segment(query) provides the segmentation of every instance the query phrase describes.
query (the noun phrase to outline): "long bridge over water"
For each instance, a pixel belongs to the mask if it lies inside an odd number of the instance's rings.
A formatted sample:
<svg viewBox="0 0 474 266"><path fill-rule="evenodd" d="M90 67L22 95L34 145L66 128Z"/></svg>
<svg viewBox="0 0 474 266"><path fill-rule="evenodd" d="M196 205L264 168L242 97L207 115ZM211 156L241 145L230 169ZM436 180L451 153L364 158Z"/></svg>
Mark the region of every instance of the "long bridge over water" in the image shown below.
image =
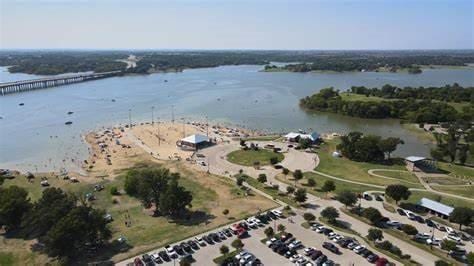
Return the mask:
<svg viewBox="0 0 474 266"><path fill-rule="evenodd" d="M34 90L64 85L82 82L104 78L118 75L122 73L122 71L111 71L109 72L82 74L64 75L44 78L28 80L24 80L11 82L0 83L0 92L2 96L13 93L17 93Z"/></svg>

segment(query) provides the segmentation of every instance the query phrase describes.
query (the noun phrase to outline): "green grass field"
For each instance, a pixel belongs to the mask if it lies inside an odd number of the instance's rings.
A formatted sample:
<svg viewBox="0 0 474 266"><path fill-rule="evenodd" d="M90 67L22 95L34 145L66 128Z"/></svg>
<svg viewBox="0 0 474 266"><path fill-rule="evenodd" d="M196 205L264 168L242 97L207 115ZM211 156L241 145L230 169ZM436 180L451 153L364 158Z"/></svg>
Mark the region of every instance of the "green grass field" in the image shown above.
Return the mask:
<svg viewBox="0 0 474 266"><path fill-rule="evenodd" d="M376 171L373 171L374 174L376 174L388 177L406 181L409 182L415 183L419 183L419 181L417 177L413 174L407 171L400 172L398 171L387 171L380 170Z"/></svg>
<svg viewBox="0 0 474 266"><path fill-rule="evenodd" d="M232 152L227 155L227 160L232 163L247 166L253 166L255 162L259 162L261 166L262 165L266 165L270 164L270 158L276 157L278 161L282 161L284 159L284 155L280 153L276 153L270 150L265 149L253 150L237 150Z"/></svg>
<svg viewBox="0 0 474 266"><path fill-rule="evenodd" d="M474 168L470 167L453 164L444 162L437 162L437 165L438 169L443 170L449 173L450 176L466 180L469 180L474 181Z"/></svg>
<svg viewBox="0 0 474 266"><path fill-rule="evenodd" d="M366 95L352 93L344 92L345 93L340 93L341 98L346 101L355 101L374 102L378 102L386 100L391 100L389 99L384 99L380 97L372 96L364 96Z"/></svg>
<svg viewBox="0 0 474 266"><path fill-rule="evenodd" d="M315 170L329 175L350 180L384 186L392 184L398 184L400 183L408 187L417 188L422 188L422 184L416 184L408 183L405 179L393 180L373 176L367 173L369 169L382 169L401 170L405 171L406 169L404 165L387 165L352 161L345 158L336 158L331 155L336 150L337 140L330 140L323 144L318 152L320 162L318 166Z"/></svg>
<svg viewBox="0 0 474 266"><path fill-rule="evenodd" d="M442 192L449 193L455 195L463 196L466 197L474 199L474 186L463 187L461 186L440 186L432 185L431 187L435 190ZM474 202L472 202L472 205L474 205Z"/></svg>

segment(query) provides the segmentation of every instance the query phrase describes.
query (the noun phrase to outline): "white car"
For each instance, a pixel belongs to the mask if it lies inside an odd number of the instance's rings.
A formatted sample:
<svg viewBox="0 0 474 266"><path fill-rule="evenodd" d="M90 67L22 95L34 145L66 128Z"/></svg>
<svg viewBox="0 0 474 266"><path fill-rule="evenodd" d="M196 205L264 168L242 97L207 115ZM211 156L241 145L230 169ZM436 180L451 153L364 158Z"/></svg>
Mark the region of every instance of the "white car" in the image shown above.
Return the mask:
<svg viewBox="0 0 474 266"><path fill-rule="evenodd" d="M155 260L160 259L161 261L161 259L158 253L155 253L151 254L151 257L153 261L157 261Z"/></svg>
<svg viewBox="0 0 474 266"><path fill-rule="evenodd" d="M247 219L246 222L248 226L252 228L256 228L258 227L257 223L253 220L251 219Z"/></svg>
<svg viewBox="0 0 474 266"><path fill-rule="evenodd" d="M271 239L266 241L266 245L269 246L276 241L278 240L275 238L271 238Z"/></svg>
<svg viewBox="0 0 474 266"><path fill-rule="evenodd" d="M305 257L301 256L296 262L297 265L305 265L303 264L307 262L307 259Z"/></svg>
<svg viewBox="0 0 474 266"><path fill-rule="evenodd" d="M202 246L206 246L206 242L201 238L203 237L195 237L195 241L198 242L199 245Z"/></svg>
<svg viewBox="0 0 474 266"><path fill-rule="evenodd" d="M302 245L301 242L302 241L296 240L294 241L288 245L288 248L293 249L295 249L301 246Z"/></svg>
<svg viewBox="0 0 474 266"><path fill-rule="evenodd" d="M247 252L249 251L244 250L242 251L235 256L235 259L239 260L244 256L250 253Z"/></svg>
<svg viewBox="0 0 474 266"><path fill-rule="evenodd" d="M332 239L335 243L336 242L344 238L344 236L338 235Z"/></svg>
<svg viewBox="0 0 474 266"><path fill-rule="evenodd" d="M251 260L255 257L253 256L255 255L248 253L242 257L241 258L239 261L240 264L242 265Z"/></svg>
<svg viewBox="0 0 474 266"><path fill-rule="evenodd" d="M449 234L444 237L444 239L450 240L456 242L458 244L460 244L462 242L461 238L456 236L450 235Z"/></svg>
<svg viewBox="0 0 474 266"><path fill-rule="evenodd" d="M430 238L426 240L426 243L429 245L440 245L441 241L441 239L435 238Z"/></svg>
<svg viewBox="0 0 474 266"><path fill-rule="evenodd" d="M289 258L290 262L295 262L302 257L300 254L297 254L293 255L293 256Z"/></svg>
<svg viewBox="0 0 474 266"><path fill-rule="evenodd" d="M316 232L321 233L322 233L322 231L326 228L323 226L319 226L318 228L317 226Z"/></svg>
<svg viewBox="0 0 474 266"><path fill-rule="evenodd" d="M358 254L362 252L362 251L366 249L367 248L363 245L360 245L356 247L353 249L354 252Z"/></svg>
<svg viewBox="0 0 474 266"><path fill-rule="evenodd" d="M336 236L338 235L334 232L330 232L328 235L328 238L331 239L335 237Z"/></svg>
<svg viewBox="0 0 474 266"><path fill-rule="evenodd" d="M277 210L272 210L271 212L276 216L281 218L282 216L283 218L283 215L281 211Z"/></svg>
<svg viewBox="0 0 474 266"><path fill-rule="evenodd" d="M304 253L306 256L310 254L308 253L310 253L314 250L316 250L312 247L308 247L304 249Z"/></svg>
<svg viewBox="0 0 474 266"><path fill-rule="evenodd" d="M452 228L448 226L444 227L446 228L446 232L449 234L451 234L455 233L455 230Z"/></svg>

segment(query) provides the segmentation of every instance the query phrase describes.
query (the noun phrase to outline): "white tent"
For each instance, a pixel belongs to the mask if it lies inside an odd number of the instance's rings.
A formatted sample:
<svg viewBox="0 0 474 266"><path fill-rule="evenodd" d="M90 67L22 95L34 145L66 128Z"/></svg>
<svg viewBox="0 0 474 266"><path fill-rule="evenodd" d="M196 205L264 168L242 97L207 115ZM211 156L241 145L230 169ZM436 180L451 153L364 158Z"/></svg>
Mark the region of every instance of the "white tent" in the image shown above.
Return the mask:
<svg viewBox="0 0 474 266"><path fill-rule="evenodd" d="M182 139L181 140L182 143L188 143L196 145L205 142L209 142L209 138L206 136L199 134L196 134L189 136Z"/></svg>

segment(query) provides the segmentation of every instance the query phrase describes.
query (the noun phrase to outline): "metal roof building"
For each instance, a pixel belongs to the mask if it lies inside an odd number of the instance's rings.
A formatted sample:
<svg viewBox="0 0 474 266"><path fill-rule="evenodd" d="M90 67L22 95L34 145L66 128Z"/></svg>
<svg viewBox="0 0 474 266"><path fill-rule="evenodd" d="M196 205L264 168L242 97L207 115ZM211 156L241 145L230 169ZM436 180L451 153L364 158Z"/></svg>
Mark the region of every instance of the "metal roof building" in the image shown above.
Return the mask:
<svg viewBox="0 0 474 266"><path fill-rule="evenodd" d="M419 202L418 204L426 209L436 213L436 214L440 214L446 217L448 217L454 209L454 208L435 201L431 200L427 198L422 198Z"/></svg>

